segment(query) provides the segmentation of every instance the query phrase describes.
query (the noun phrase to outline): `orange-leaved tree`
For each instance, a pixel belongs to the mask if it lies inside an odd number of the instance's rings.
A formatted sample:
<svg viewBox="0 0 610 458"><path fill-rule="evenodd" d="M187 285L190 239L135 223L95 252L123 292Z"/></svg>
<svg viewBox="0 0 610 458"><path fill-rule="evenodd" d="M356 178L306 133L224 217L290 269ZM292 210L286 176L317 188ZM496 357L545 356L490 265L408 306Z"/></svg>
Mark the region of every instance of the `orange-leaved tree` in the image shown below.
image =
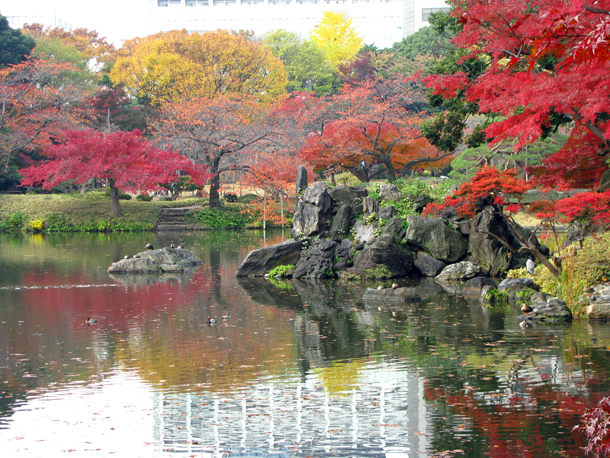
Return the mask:
<svg viewBox="0 0 610 458"><path fill-rule="evenodd" d="M450 159L451 154L441 152L430 145L420 132L419 126L426 116L419 108L423 99L405 78L386 81L367 81L358 86L345 86L339 94L327 99L326 121L318 124L320 128L311 132L305 144L301 149L300 156L314 165L317 171L327 170L334 171L347 170L363 181L367 181L384 172L391 183L398 177L404 176L415 167L444 166Z"/></svg>
<svg viewBox="0 0 610 458"><path fill-rule="evenodd" d="M7 166L20 153L29 153L42 150L45 146L61 141L62 133L65 129L81 127L91 122L91 109L84 102L88 94L80 87L73 84L71 75L77 70L69 64L58 64L40 60L28 60L19 64L0 70L0 165Z"/></svg>
<svg viewBox="0 0 610 458"><path fill-rule="evenodd" d="M213 98L195 98L185 101L165 104L161 109L160 118L151 126L158 144L170 146L176 151L189 157L194 163L206 166L211 176L210 183L210 197L209 206L212 208L220 206L219 193L221 175L226 172L240 170L248 171L256 160L256 155L274 142L275 130L266 123L271 109L268 105L259 102L255 97L234 95L230 96L218 95Z"/></svg>
<svg viewBox="0 0 610 458"><path fill-rule="evenodd" d="M127 41L119 51L117 60L111 72L112 83L123 85L129 94L139 97L140 101L157 105L170 101L176 102L182 99L199 96L212 97L218 94L238 94L255 96L261 100L273 100L284 94L287 81L286 71L281 61L266 47L241 35L221 30L210 32L188 34L186 30L173 30Z"/></svg>

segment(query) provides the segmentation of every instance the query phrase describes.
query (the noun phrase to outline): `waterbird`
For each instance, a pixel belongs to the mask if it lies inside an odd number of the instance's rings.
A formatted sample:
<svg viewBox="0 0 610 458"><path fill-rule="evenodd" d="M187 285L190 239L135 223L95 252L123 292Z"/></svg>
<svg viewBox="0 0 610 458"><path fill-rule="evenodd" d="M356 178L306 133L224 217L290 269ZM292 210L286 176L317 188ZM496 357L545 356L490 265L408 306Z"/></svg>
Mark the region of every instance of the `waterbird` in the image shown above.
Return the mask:
<svg viewBox="0 0 610 458"><path fill-rule="evenodd" d="M91 325L97 323L97 319L88 317L86 320L86 324L89 325Z"/></svg>
<svg viewBox="0 0 610 458"><path fill-rule="evenodd" d="M525 304L521 307L521 311L528 313L532 311L533 310L532 307L527 304Z"/></svg>
<svg viewBox="0 0 610 458"><path fill-rule="evenodd" d="M221 316L221 319L224 320L228 320L232 317L230 315L226 314L225 314Z"/></svg>
<svg viewBox="0 0 610 458"><path fill-rule="evenodd" d="M151 243L147 243L149 244L146 244L145 248L147 248L149 250L153 250L154 248L152 244Z"/></svg>
<svg viewBox="0 0 610 458"><path fill-rule="evenodd" d="M396 283L393 283L392 285L392 289L396 289L400 286Z"/></svg>
<svg viewBox="0 0 610 458"><path fill-rule="evenodd" d="M529 259L526 262L526 267L527 271L530 275L534 275L535 264L533 260L531 258L527 258Z"/></svg>
<svg viewBox="0 0 610 458"><path fill-rule="evenodd" d="M207 323L208 325L212 325L216 324L216 319L209 317L207 319Z"/></svg>

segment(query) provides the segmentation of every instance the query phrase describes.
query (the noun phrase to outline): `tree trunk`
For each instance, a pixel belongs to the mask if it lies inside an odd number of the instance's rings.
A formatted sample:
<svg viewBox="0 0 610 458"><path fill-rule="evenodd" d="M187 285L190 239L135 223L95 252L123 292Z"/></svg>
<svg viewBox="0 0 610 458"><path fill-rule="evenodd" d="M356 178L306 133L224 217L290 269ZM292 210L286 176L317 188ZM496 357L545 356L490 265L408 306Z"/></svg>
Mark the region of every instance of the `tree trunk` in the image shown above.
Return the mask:
<svg viewBox="0 0 610 458"><path fill-rule="evenodd" d="M220 177L218 173L213 175L213 177L210 182L210 191L209 204L209 208L216 208L220 207L220 198L219 194L220 182Z"/></svg>
<svg viewBox="0 0 610 458"><path fill-rule="evenodd" d="M114 180L110 179L107 179L107 185L110 189L111 201L111 215L116 216L120 216L119 188L115 187Z"/></svg>

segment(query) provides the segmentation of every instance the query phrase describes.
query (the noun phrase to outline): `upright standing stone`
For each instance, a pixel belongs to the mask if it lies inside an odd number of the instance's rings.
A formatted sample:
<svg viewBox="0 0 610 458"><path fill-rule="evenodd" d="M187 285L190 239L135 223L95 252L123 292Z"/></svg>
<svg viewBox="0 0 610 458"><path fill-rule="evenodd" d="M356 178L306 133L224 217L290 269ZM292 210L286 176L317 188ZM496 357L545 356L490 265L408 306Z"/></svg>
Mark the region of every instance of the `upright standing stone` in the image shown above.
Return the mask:
<svg viewBox="0 0 610 458"><path fill-rule="evenodd" d="M306 189L308 185L307 178L307 171L305 167L301 165L301 166L298 167L297 174L296 186L297 192L301 191Z"/></svg>

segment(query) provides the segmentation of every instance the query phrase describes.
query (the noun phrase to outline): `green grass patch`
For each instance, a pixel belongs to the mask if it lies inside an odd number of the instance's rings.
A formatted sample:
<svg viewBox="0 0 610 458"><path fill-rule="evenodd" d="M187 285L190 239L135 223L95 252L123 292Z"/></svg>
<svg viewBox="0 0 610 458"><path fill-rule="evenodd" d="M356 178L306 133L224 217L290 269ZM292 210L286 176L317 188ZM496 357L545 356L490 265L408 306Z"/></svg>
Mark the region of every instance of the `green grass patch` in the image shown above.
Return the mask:
<svg viewBox="0 0 610 458"><path fill-rule="evenodd" d="M255 218L251 215L247 214L242 211L244 207L239 204L233 203L233 204L217 208L203 208L192 211L188 213L187 218L190 221L207 228L220 229L220 228L231 229L244 229L255 225Z"/></svg>
<svg viewBox="0 0 610 458"><path fill-rule="evenodd" d="M154 226L161 208L172 206L186 206L203 203L201 199L187 199L174 202L144 202L136 200L121 200L121 215L117 217L110 215L111 207L110 197L106 196L104 192L94 191L84 194L50 194L0 195L0 231L15 232L26 230L34 230L44 232L138 232L151 230Z"/></svg>

